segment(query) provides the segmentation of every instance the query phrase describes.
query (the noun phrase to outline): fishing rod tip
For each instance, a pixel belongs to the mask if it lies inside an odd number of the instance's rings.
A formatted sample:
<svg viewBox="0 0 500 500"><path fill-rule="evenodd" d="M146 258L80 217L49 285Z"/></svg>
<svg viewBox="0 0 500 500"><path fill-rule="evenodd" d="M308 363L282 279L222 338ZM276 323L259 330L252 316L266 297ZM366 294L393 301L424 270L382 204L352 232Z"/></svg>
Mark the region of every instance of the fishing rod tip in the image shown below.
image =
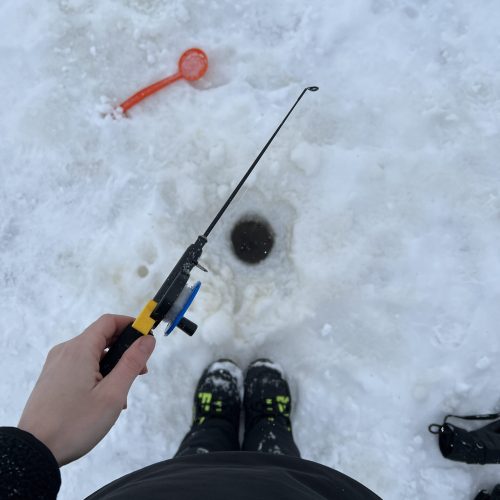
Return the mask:
<svg viewBox="0 0 500 500"><path fill-rule="evenodd" d="M314 92L319 90L319 87L315 86L309 86L311 87L307 87L306 90L312 91Z"/></svg>

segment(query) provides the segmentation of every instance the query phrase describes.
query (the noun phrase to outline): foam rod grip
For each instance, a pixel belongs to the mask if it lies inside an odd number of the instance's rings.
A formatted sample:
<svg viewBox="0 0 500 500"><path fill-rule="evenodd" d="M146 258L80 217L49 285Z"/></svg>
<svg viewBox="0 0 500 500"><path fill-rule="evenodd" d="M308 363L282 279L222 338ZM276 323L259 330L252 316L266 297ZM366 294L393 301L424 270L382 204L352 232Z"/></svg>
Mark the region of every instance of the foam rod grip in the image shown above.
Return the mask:
<svg viewBox="0 0 500 500"><path fill-rule="evenodd" d="M103 376L105 376L111 372L127 349L139 338L140 338L143 334L132 327L130 323L123 331L104 356L100 363L100 371Z"/></svg>

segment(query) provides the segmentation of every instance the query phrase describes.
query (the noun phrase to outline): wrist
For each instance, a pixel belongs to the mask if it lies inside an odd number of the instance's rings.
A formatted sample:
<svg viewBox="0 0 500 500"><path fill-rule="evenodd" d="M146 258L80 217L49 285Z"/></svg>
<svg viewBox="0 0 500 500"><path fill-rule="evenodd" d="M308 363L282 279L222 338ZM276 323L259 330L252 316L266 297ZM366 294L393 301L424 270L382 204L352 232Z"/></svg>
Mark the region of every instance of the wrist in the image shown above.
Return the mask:
<svg viewBox="0 0 500 500"><path fill-rule="evenodd" d="M58 452L55 445L53 441L45 431L39 426L30 425L27 421L26 423L22 417L17 427L20 430L29 434L35 438L39 442L51 453L60 468L63 465L60 460Z"/></svg>
<svg viewBox="0 0 500 500"><path fill-rule="evenodd" d="M38 436L37 433L30 430L20 424L16 427L11 428L16 431L18 437L23 439L25 442L29 442L32 447L37 449L40 454L43 454L50 463L57 466L59 468L61 465L58 460L53 451L47 444L47 443Z"/></svg>

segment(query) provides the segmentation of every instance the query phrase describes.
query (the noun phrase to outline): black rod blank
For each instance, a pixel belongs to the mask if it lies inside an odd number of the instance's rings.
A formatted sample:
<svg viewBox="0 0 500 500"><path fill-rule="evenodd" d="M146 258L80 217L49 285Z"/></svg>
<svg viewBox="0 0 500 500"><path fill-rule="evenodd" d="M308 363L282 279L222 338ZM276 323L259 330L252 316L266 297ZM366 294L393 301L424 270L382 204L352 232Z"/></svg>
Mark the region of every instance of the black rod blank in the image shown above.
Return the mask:
<svg viewBox="0 0 500 500"><path fill-rule="evenodd" d="M300 100L307 91L316 91L320 89L316 86L312 86L305 88L275 131L254 161L247 171L231 194L214 219L203 235L206 239L210 233L241 188L272 142Z"/></svg>

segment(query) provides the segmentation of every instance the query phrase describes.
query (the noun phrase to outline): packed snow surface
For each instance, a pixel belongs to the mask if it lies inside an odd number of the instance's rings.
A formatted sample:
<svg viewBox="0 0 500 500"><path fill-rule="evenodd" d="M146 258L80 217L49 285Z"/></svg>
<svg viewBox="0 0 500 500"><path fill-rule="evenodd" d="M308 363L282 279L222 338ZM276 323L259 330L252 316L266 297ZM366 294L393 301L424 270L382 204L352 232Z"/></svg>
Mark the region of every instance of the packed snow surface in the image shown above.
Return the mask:
<svg viewBox="0 0 500 500"><path fill-rule="evenodd" d="M499 410L500 238L500 3L495 1L325 0L274 2L256 0L3 0L0 4L1 113L0 118L0 301L2 365L0 423L15 426L50 347L75 335L105 311L135 315L153 295L189 243L202 233L305 85L319 85L320 92L307 93L233 205L210 236L202 261L210 273L192 272L204 283L189 316L201 325L192 339L179 331L158 340L147 374L133 385L126 410L108 436L85 458L63 468L60 500L78 499L128 472L172 456L190 424L192 392L203 369L214 359L230 358L244 369L254 358L267 357L281 364L294 390L294 432L303 456L347 473L387 499L470 499L482 488L490 489L498 480L498 466L465 465L444 459L426 426L449 413L464 414ZM133 108L126 117L111 118L112 109L140 88L174 72L181 52L194 45L206 50L211 68L199 83L178 82ZM252 213L268 218L276 234L276 244L266 262L249 268L231 254L229 232L237 218Z"/></svg>

